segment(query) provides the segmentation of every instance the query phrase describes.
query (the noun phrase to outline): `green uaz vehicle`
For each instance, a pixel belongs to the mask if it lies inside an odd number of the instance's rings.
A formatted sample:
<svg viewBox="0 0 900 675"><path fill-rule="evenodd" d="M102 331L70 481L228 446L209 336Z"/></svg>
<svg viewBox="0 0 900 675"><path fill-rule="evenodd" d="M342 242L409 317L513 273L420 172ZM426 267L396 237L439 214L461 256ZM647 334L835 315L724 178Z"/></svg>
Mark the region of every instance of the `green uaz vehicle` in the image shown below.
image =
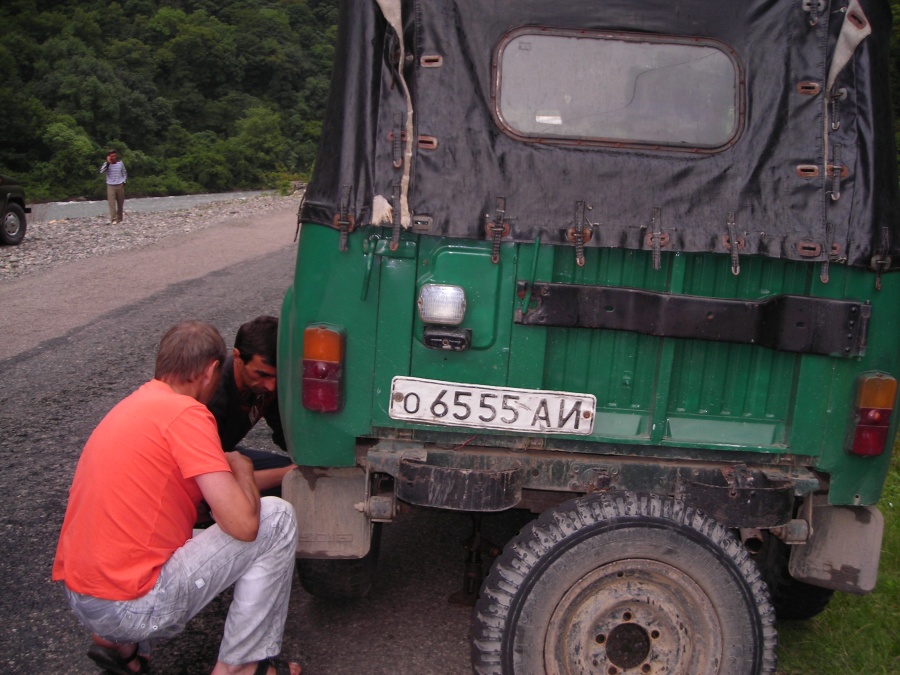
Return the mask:
<svg viewBox="0 0 900 675"><path fill-rule="evenodd" d="M896 431L900 273L896 157L887 73L890 9L884 0L517 2L461 0L345 0L330 99L315 171L303 205L295 281L284 300L279 346L279 394L293 458L299 466L283 487L302 519L297 567L311 593L343 597L365 594L373 578L381 525L392 521L399 503L482 514L516 508L541 514L505 547L483 583L475 614L472 666L480 673L761 673L775 670L775 617L808 618L823 610L834 591L868 593L876 582L882 528L879 501Z"/></svg>

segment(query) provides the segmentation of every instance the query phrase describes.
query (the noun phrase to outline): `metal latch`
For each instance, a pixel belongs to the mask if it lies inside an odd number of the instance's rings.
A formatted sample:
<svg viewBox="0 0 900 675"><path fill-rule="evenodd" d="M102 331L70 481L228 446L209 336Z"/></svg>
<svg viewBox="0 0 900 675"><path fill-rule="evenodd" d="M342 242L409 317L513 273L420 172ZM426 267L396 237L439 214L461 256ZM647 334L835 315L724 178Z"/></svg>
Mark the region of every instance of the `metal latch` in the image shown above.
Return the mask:
<svg viewBox="0 0 900 675"><path fill-rule="evenodd" d="M492 243L491 258L492 263L498 264L500 256L500 247L501 239L509 236L511 229L510 224L505 220L506 212L506 201L504 197L498 197L496 201L496 210L495 219L487 223L485 227L486 238L490 239Z"/></svg>
<svg viewBox="0 0 900 675"><path fill-rule="evenodd" d="M566 231L567 240L575 245L576 262L579 267L583 267L585 263L584 245L592 239L593 229L586 221L585 216L585 201L577 201L575 211L575 224Z"/></svg>
<svg viewBox="0 0 900 675"><path fill-rule="evenodd" d="M728 212L726 217L728 233L728 240L725 246L730 250L731 260L731 271L733 275L737 276L740 272L739 251L743 249L745 245L744 239L737 236L736 222L734 212Z"/></svg>
<svg viewBox="0 0 900 675"><path fill-rule="evenodd" d="M644 238L644 245L651 248L653 269L658 271L661 267L661 249L669 246L670 241L670 237L668 233L663 231L661 224L661 209L655 206L652 211L650 231L647 232Z"/></svg>
<svg viewBox="0 0 900 675"><path fill-rule="evenodd" d="M356 227L354 215L350 211L350 200L351 186L345 184L343 191L340 207L340 211L334 215L332 224L334 228L338 229L340 233L338 251L348 251L348 236Z"/></svg>

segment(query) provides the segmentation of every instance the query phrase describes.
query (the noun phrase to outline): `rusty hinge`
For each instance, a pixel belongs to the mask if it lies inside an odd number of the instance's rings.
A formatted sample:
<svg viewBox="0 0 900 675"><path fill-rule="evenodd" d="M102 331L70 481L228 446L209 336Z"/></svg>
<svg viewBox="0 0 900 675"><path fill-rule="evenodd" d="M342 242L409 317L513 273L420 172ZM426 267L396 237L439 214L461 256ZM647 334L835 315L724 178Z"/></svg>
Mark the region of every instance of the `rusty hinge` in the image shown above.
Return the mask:
<svg viewBox="0 0 900 675"><path fill-rule="evenodd" d="M576 261L577 265L581 267L585 265L584 245L592 239L593 229L586 220L585 215L585 208L590 210L590 206L586 207L584 201L577 201L575 211L575 224L567 230L566 235L568 241L575 244Z"/></svg>
<svg viewBox="0 0 900 675"><path fill-rule="evenodd" d="M498 264L500 256L500 247L501 239L509 236L511 229L510 224L505 220L506 212L506 201L504 197L498 197L496 200L496 211L494 220L486 223L485 230L485 237L492 241L491 259L492 263Z"/></svg>

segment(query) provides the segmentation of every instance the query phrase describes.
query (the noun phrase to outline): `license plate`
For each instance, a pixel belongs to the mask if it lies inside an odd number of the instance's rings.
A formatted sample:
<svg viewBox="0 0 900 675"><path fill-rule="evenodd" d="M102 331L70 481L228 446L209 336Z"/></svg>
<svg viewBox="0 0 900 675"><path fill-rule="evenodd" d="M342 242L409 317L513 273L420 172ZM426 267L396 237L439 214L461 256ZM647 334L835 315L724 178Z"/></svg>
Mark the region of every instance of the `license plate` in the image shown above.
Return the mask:
<svg viewBox="0 0 900 675"><path fill-rule="evenodd" d="M592 433L596 409L596 397L589 394L475 385L397 376L392 381L389 414L392 419L446 426L454 426L524 432L586 435Z"/></svg>

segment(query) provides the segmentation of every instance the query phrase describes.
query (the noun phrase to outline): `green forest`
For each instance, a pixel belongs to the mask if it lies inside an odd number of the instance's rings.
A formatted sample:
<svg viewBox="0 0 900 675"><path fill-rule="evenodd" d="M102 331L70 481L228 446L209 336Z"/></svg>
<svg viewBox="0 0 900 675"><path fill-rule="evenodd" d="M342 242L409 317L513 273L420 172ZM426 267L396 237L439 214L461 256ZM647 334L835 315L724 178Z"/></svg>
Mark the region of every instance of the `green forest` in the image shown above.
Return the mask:
<svg viewBox="0 0 900 675"><path fill-rule="evenodd" d="M3 0L0 6L0 92L6 111L0 126L0 173L13 175L25 184L29 201L103 197L105 188L97 173L108 149L117 149L129 171L129 194L150 196L280 187L308 176L313 164L327 96L336 30L338 0L39 0ZM891 74L895 117L900 116L900 20L895 21L891 50ZM890 0L896 18L900 15L900 0Z"/></svg>
<svg viewBox="0 0 900 675"><path fill-rule="evenodd" d="M117 149L128 170L129 195L168 195L276 187L306 176L313 164L327 96L336 30L338 0L24 0L4 0L0 5L0 94L5 110L0 128L0 173L14 176L24 184L29 201L58 200L80 197L103 198L106 188L98 170L109 148Z"/></svg>

